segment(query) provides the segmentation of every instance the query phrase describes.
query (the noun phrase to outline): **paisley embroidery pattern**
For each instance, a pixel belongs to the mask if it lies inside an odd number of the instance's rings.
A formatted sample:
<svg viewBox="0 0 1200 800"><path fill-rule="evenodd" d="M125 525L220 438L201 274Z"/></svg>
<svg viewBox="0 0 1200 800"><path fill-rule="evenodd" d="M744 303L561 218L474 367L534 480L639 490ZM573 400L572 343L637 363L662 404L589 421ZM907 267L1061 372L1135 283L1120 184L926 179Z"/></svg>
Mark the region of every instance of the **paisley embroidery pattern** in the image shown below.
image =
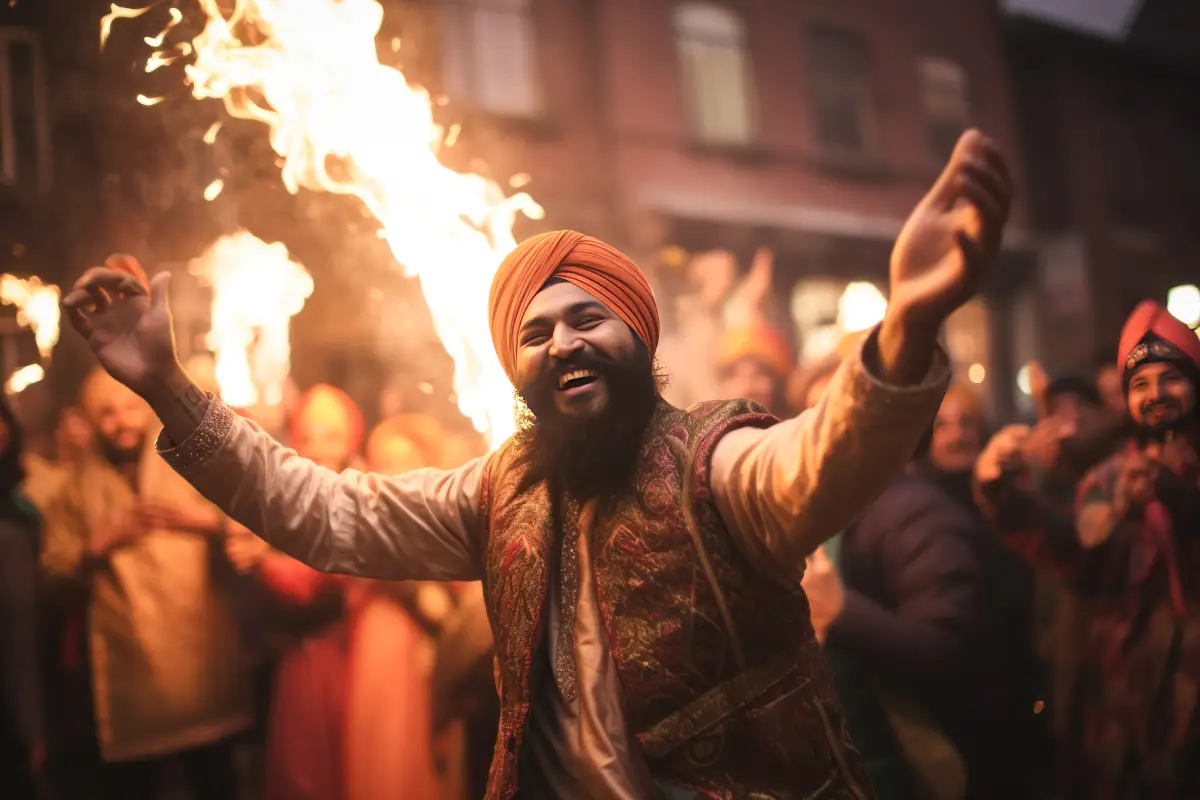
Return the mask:
<svg viewBox="0 0 1200 800"><path fill-rule="evenodd" d="M830 678L813 640L804 596L754 572L726 529L707 495L708 461L719 437L736 427L770 425L774 419L747 401L704 403L686 412L661 402L650 424L632 490L591 527L591 548L596 589L610 649L624 692L626 719L633 731L654 730L657 745L651 767L656 776L694 787L715 798L747 797L752 791L783 800L814 796L863 800L871 794L857 753L845 737ZM515 795L517 767L529 701L529 669L541 630L548 583L548 555L556 539L549 491L543 484L525 488L521 441L508 442L491 460L484 480L488 539L485 551L485 589L497 641L502 713L487 797L507 800ZM739 673L723 614L706 578L687 522L687 504L749 665L773 664L770 680L729 685ZM560 639L567 642L568 665L558 652L556 671L561 689L576 692L573 637L569 632L573 615L562 614ZM569 497L564 504L564 547L575 553L579 508ZM576 563L564 550L561 603L575 605ZM702 486L686 486L688 479L704 482Z"/></svg>

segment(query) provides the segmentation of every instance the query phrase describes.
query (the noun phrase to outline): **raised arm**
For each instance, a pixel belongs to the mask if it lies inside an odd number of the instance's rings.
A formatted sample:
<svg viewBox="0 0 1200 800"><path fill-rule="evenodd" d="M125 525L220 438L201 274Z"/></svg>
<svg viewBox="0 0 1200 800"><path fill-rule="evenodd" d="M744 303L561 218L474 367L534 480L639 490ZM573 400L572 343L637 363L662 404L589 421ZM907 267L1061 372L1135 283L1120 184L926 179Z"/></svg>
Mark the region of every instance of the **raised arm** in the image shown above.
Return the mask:
<svg viewBox="0 0 1200 800"><path fill-rule="evenodd" d="M475 547L479 516L482 458L451 471L424 469L389 478L350 470L339 474L318 466L276 442L254 424L239 417L214 398L208 402L200 425L179 445L160 437L159 450L164 459L208 499L277 549L318 570L388 580L472 580L481 577Z"/></svg>
<svg viewBox="0 0 1200 800"><path fill-rule="evenodd" d="M851 521L904 468L935 415L949 379L946 358L936 341L945 320L976 293L997 254L1012 195L1012 185L1004 159L993 145L975 130L963 134L946 168L928 194L917 205L898 237L891 256L889 307L879 328L866 337L859 353L846 361L815 409L767 430L741 429L727 433L715 448L710 475L712 495L727 525L776 572L798 575L808 554Z"/></svg>
<svg viewBox="0 0 1200 800"><path fill-rule="evenodd" d="M476 546L480 511L481 459L453 471L422 470L392 478L347 471L338 475L299 456L195 387L177 360L167 299L169 275L160 273L149 286L133 259L116 258L86 273L63 300L66 315L85 338L109 373L147 400L165 426L157 446L164 459L208 499L279 550L319 570L384 579L473 580L482 576Z"/></svg>
<svg viewBox="0 0 1200 800"><path fill-rule="evenodd" d="M805 558L821 543L849 525L904 470L926 428L931 424L945 391L949 374L946 356L938 350L922 381L906 387L883 382L875 366L878 334L872 333L839 369L816 408L767 429L747 428L730 432L718 443L713 456L711 485L714 499L724 520L750 550L760 552L760 563L769 562L784 573L796 575Z"/></svg>

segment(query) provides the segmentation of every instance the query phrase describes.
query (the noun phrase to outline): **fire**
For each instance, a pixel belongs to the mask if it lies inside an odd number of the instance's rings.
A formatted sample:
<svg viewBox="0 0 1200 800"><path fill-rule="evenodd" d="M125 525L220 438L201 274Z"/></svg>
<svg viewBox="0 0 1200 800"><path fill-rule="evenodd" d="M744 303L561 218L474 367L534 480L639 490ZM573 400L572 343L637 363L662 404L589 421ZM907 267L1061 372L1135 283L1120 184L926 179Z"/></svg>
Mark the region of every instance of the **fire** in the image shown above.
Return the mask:
<svg viewBox="0 0 1200 800"><path fill-rule="evenodd" d="M191 271L213 288L212 317L208 343L216 355L216 377L222 399L234 407L251 407L261 400L270 405L279 405L290 369L290 321L302 308L313 289L312 279L302 265L291 259L285 246L280 243L267 244L245 230L215 240L200 258L191 263Z"/></svg>
<svg viewBox="0 0 1200 800"><path fill-rule="evenodd" d="M103 50L110 35L113 22L119 19L129 19L138 17L150 10L150 7L139 9L132 9L120 7L113 3L110 7L110 12L102 18L101 22L100 39L100 49Z"/></svg>
<svg viewBox="0 0 1200 800"><path fill-rule="evenodd" d="M45 284L36 276L25 280L9 274L0 275L0 302L17 307L17 322L33 331L39 352L43 358L48 358L59 338L60 311L59 306L60 290L57 286Z"/></svg>
<svg viewBox="0 0 1200 800"><path fill-rule="evenodd" d="M19 394L31 385L40 381L45 377L44 368L39 364L34 363L20 368L14 371L5 384L6 391L10 394Z"/></svg>
<svg viewBox="0 0 1200 800"><path fill-rule="evenodd" d="M457 173L438 162L438 152L446 143L445 132L434 122L428 92L409 84L401 72L378 62L375 39L384 14L377 0L237 0L230 17L223 16L216 0L198 0L208 24L190 45L196 59L184 68L195 98L220 98L230 116L266 123L273 148L283 158L282 177L290 192L304 188L354 196L378 219L392 252L407 275L418 277L439 338L455 364L454 387L459 408L495 448L515 429L512 389L493 351L487 321L487 294L496 266L516 243L511 231L517 212L540 219L542 209L524 192L507 197L499 184L478 175Z"/></svg>

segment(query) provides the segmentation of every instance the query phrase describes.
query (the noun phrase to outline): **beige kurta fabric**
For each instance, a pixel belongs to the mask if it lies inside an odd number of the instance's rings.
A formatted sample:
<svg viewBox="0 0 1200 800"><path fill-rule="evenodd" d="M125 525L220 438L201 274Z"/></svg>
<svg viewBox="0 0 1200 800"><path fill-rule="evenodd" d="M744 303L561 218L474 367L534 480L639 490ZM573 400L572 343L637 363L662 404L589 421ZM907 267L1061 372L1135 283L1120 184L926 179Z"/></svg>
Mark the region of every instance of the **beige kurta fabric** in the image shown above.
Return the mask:
<svg viewBox="0 0 1200 800"><path fill-rule="evenodd" d="M236 627L231 594L214 572L210 541L200 535L164 530L151 531L140 541L113 554L108 566L86 578L81 570L88 536L117 520L135 500L134 488L111 465L94 456L77 466L48 505L41 562L51 581L81 585L90 593L88 615L96 723L104 760L125 761L175 752L214 742L248 728L252 720L251 686ZM176 504L202 504L206 502L148 448L138 471L137 496Z"/></svg>
<svg viewBox="0 0 1200 800"><path fill-rule="evenodd" d="M41 513L45 514L50 502L59 492L64 482L71 472L70 467L42 457L32 452L25 455L26 476L22 486L23 493Z"/></svg>
<svg viewBox="0 0 1200 800"><path fill-rule="evenodd" d="M281 550L321 570L392 580L479 580L482 576L481 484L484 459L476 459L453 471L422 470L394 477L323 470L281 446L246 421L212 410L222 421L202 427L197 440L163 452L172 464L212 501ZM726 525L764 572L781 580L798 580L806 556L825 539L842 529L904 469L919 439L936 414L949 379L947 356L939 350L925 380L913 387L891 387L874 378L867 364L873 361L874 336L870 336L856 357L848 358L817 408L770 428L737 430L717 444L711 474L711 488ZM593 590L579 592L575 632L577 699L555 703L551 725L563 733L564 749L548 752L549 742L534 735L529 742L535 763L558 766L543 771L552 796L577 800L627 800L645 797L647 775L621 714L621 697ZM560 609L548 606L548 636L557 636ZM579 564L590 563L589 553L583 552Z"/></svg>

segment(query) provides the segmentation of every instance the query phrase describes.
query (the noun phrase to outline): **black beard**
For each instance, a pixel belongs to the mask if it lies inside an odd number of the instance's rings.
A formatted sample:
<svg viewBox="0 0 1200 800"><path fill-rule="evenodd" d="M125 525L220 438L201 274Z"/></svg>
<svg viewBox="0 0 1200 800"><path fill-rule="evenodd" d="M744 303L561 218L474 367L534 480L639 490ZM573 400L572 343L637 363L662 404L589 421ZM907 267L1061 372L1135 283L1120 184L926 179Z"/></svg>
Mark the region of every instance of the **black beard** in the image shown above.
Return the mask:
<svg viewBox="0 0 1200 800"><path fill-rule="evenodd" d="M1197 410L1194 406L1185 413L1181 413L1173 420L1155 424L1148 424L1141 422L1135 422L1136 439L1139 445L1143 445L1151 443L1162 443L1170 437L1189 434L1195 431L1197 427ZM1157 406L1181 408L1179 403L1173 399L1165 401L1155 401L1147 403L1142 407L1142 414L1143 420L1148 411Z"/></svg>
<svg viewBox="0 0 1200 800"><path fill-rule="evenodd" d="M632 483L645 430L657 403L657 384L651 357L641 343L633 357L619 363L592 352L580 352L557 364L519 394L527 410L520 420L521 435L528 437L530 465L526 486L547 480L581 499L616 495ZM555 404L559 376L564 369L589 369L602 376L606 383L608 402L597 416L586 418L568 417L559 412Z"/></svg>
<svg viewBox="0 0 1200 800"><path fill-rule="evenodd" d="M145 443L145 437L143 433L135 447L126 449L117 447L105 437L97 436L101 453L106 460L114 466L119 467L134 463L140 459Z"/></svg>

